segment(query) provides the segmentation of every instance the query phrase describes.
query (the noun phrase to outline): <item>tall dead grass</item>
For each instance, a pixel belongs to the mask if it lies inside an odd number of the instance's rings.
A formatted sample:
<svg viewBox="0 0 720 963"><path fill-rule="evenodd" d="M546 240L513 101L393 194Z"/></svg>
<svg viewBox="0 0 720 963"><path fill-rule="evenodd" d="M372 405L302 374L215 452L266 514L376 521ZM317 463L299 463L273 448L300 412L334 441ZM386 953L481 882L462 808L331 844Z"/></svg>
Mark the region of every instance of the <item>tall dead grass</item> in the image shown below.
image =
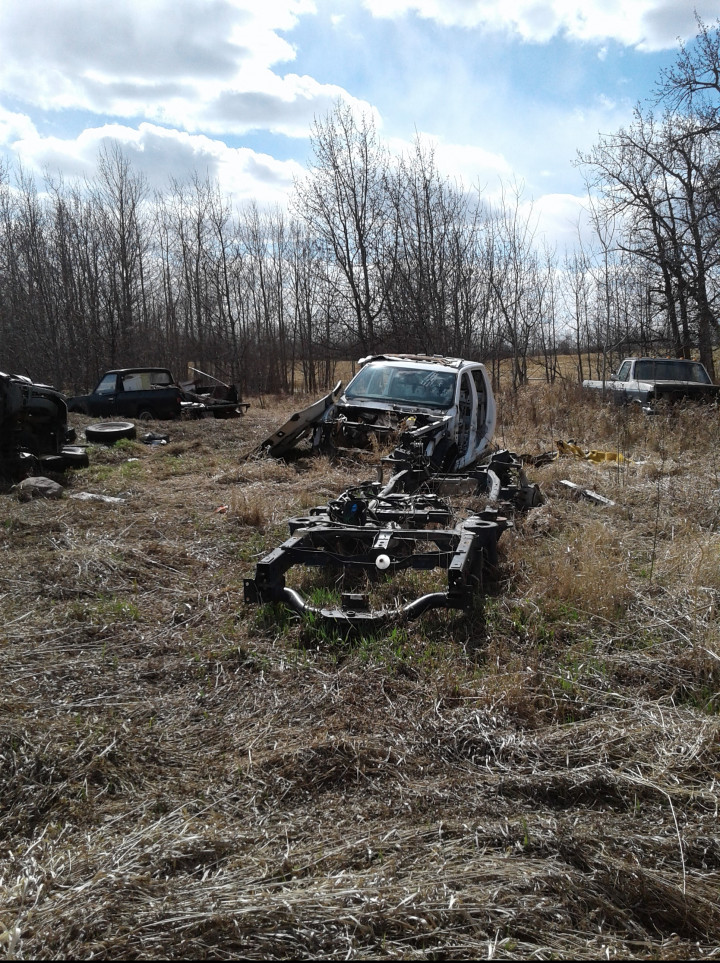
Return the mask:
<svg viewBox="0 0 720 963"><path fill-rule="evenodd" d="M566 390L533 390L503 398L498 443L529 454L549 450L559 438L624 454L620 469L565 457L530 472L548 499L502 537L498 578L466 613L438 611L353 642L272 606L244 607L241 583L261 557L287 536L286 520L373 473L365 460L298 457L279 463L247 456L293 406L268 399L238 422L173 423L165 449L133 444L91 450L91 468L65 478L69 490L123 496L123 504L75 501L18 503L8 488L0 492L2 702L0 706L0 952L9 958L107 957L390 958L713 958L720 942L717 754L719 748L718 411L689 409L647 418L639 411L610 409ZM559 483L564 477L614 500L609 509L572 496Z"/></svg>

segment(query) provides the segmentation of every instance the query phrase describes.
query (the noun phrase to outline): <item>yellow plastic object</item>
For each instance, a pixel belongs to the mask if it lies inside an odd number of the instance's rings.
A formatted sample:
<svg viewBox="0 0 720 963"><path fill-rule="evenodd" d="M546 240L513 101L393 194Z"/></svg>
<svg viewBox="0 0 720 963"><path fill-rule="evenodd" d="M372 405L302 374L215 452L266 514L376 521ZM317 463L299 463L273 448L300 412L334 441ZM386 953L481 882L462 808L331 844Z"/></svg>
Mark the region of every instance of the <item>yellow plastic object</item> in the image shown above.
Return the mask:
<svg viewBox="0 0 720 963"><path fill-rule="evenodd" d="M618 452L597 450L593 449L589 450L585 450L573 442L565 442L558 439L557 447L560 454L573 456L596 464L605 463L622 463L625 459L623 455Z"/></svg>

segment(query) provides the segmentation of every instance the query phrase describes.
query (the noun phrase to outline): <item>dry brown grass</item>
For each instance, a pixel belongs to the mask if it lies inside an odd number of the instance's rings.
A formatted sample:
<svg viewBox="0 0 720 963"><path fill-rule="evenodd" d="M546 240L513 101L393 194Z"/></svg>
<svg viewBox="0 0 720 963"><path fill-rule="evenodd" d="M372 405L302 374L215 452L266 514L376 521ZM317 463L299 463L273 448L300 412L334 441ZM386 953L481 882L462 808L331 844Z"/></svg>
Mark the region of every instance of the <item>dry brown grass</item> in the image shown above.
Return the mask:
<svg viewBox="0 0 720 963"><path fill-rule="evenodd" d="M532 389L503 399L498 442L528 454L548 450L558 438L623 453L620 469L564 458L530 472L549 499L502 537L500 580L468 613L442 612L350 642L272 606L244 607L241 584L260 557L287 537L286 519L373 475L372 460L294 458L286 464L246 456L297 402L255 404L241 421L170 424L170 445L153 449L135 442L91 451L91 468L68 477L68 489L123 496L122 505L72 500L18 502L7 487L0 492L3 697L0 703L0 952L11 958L351 957L692 958L717 956L720 943L718 809L720 622L720 422L717 410L683 409L650 418L578 398L572 391ZM615 500L609 509L572 497L558 483L564 477ZM307 582L319 592L333 580L320 572Z"/></svg>

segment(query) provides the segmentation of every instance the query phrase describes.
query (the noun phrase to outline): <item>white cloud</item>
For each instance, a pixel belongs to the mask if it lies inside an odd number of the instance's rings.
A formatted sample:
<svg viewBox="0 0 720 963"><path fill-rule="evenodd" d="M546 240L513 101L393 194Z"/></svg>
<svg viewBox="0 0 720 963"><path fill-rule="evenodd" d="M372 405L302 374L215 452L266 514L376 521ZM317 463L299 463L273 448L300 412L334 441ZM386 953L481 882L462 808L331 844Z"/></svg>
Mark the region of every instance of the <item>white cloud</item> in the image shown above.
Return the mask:
<svg viewBox="0 0 720 963"><path fill-rule="evenodd" d="M34 125L31 120L27 115L6 110L0 103L0 147L12 145L15 142L25 138L34 136L36 132Z"/></svg>
<svg viewBox="0 0 720 963"><path fill-rule="evenodd" d="M365 7L376 17L396 18L412 12L443 25L485 29L513 34L529 42L544 42L561 33L575 40L598 42L612 40L644 50L659 50L674 47L679 36L687 39L696 33L695 11L709 22L717 18L717 0L573 0L489 0L362 0Z"/></svg>
<svg viewBox="0 0 720 963"><path fill-rule="evenodd" d="M532 203L532 213L537 223L537 241L544 240L551 249L556 248L559 254L576 246L580 237L586 240L589 236L589 222L587 208L587 197L570 194L555 193L542 195Z"/></svg>
<svg viewBox="0 0 720 963"><path fill-rule="evenodd" d="M492 152L478 146L451 144L436 140L435 153L439 166L450 175L459 177L466 186L483 188L486 183L494 181L498 178L509 178L512 174L512 170L506 158L500 154Z"/></svg>
<svg viewBox="0 0 720 963"><path fill-rule="evenodd" d="M489 151L477 145L449 143L434 135L426 132L419 132L417 136L423 145L433 152L438 169L442 175L459 180L465 188L484 188L486 184L496 185L500 179L512 177L512 170L506 159L500 154ZM414 151L414 144L399 138L390 138L387 145L395 155L411 155Z"/></svg>
<svg viewBox="0 0 720 963"><path fill-rule="evenodd" d="M311 77L292 74L279 78L268 73L267 77L253 89L226 89L206 105L202 116L197 116L192 123L184 123L190 129L203 129L210 132L221 133L231 130L239 132L256 129L263 129L296 137L306 137L314 117L326 115L339 99L361 112L372 109L370 105L351 96L341 87L330 84L320 84ZM178 111L173 118L167 111L165 120L182 124L182 114Z"/></svg>
<svg viewBox="0 0 720 963"><path fill-rule="evenodd" d="M39 174L46 170L69 177L92 178L96 171L99 150L111 143L117 143L136 171L143 174L151 187L164 191L172 177L183 182L193 171L217 181L221 189L235 201L255 199L262 204L284 204L293 184L293 179L302 173L302 167L294 161L282 161L247 148L231 148L222 142L202 135L194 135L143 123L137 129L114 123L84 130L77 138L42 137L30 122L6 121L4 114L0 112L0 137L6 132L5 142L22 161L24 167Z"/></svg>
<svg viewBox="0 0 720 963"><path fill-rule="evenodd" d="M142 118L192 131L233 135L265 128L295 137L305 136L314 114L324 114L338 98L362 106L342 88L293 73L278 75L276 65L293 61L296 50L279 32L293 28L301 15L314 12L312 0L132 0L111 4L90 0L4 0L0 6L0 91L21 103L51 111L77 109L111 117Z"/></svg>

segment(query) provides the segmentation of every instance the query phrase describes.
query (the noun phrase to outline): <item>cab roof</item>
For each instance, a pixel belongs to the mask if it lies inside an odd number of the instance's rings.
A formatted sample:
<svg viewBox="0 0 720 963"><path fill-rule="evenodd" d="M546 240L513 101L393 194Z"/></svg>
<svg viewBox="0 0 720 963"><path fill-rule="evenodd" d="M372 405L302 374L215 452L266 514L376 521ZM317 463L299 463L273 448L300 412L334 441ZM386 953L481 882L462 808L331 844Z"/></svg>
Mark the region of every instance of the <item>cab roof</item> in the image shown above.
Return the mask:
<svg viewBox="0 0 720 963"><path fill-rule="evenodd" d="M394 354L388 354L372 355L359 359L358 364L362 367L369 363L378 361L395 362L410 362L429 365L433 365L460 370L465 367L479 365L479 362L474 362L463 359L447 357L440 355L402 354Z"/></svg>

